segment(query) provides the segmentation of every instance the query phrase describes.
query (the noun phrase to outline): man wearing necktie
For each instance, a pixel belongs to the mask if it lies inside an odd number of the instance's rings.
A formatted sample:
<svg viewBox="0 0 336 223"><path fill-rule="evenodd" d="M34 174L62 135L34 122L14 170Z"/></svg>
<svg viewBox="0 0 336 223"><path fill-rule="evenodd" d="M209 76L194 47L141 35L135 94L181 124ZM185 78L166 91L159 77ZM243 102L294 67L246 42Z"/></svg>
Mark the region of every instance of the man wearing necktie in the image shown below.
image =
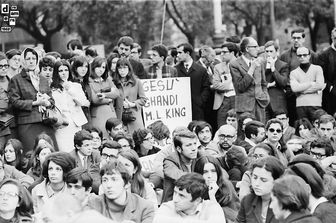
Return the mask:
<svg viewBox="0 0 336 223"><path fill-rule="evenodd" d="M188 43L182 43L177 48L177 57L179 64L175 67L178 73L178 77L190 77L191 94L192 114L192 120L204 120L204 110L206 106L206 102L209 100L210 88L210 84L208 74L206 69L200 65L194 62L192 58L193 54L193 47Z"/></svg>
<svg viewBox="0 0 336 223"><path fill-rule="evenodd" d="M265 76L265 70L263 64L264 62L262 58L257 58L258 54L258 49L259 47L257 41L251 37L247 37L242 40L240 47L242 55L235 60L230 63L230 69L234 86L236 93L236 97L235 106L237 114L239 115L245 112L253 113L259 122L265 123L265 109L269 102L269 96L267 90L267 82ZM249 66L247 65L252 64Z"/></svg>
<svg viewBox="0 0 336 223"><path fill-rule="evenodd" d="M81 130L77 132L76 132L74 136L74 142L75 148L74 150L70 152L70 154L76 161L76 167L82 167L88 170L91 175L93 179L93 185L92 189L95 193L98 192L98 188L100 184L100 180L99 167L101 159L100 154L98 151L93 149L93 137L89 131L85 130Z"/></svg>

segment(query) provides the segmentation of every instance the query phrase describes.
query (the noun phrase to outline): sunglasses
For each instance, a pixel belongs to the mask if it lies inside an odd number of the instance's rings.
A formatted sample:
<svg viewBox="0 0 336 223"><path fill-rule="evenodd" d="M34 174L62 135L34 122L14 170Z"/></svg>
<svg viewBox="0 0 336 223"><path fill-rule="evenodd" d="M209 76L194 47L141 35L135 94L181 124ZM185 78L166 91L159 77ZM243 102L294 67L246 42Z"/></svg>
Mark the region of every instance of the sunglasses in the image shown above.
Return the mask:
<svg viewBox="0 0 336 223"><path fill-rule="evenodd" d="M3 65L0 65L0 69L4 69L2 68L8 69L9 67L9 65L7 64Z"/></svg>
<svg viewBox="0 0 336 223"><path fill-rule="evenodd" d="M306 57L310 54L297 54L297 57L301 58L302 57Z"/></svg>
<svg viewBox="0 0 336 223"><path fill-rule="evenodd" d="M271 133L278 132L276 133L280 133L283 131L281 129L277 129L270 128L268 129Z"/></svg>

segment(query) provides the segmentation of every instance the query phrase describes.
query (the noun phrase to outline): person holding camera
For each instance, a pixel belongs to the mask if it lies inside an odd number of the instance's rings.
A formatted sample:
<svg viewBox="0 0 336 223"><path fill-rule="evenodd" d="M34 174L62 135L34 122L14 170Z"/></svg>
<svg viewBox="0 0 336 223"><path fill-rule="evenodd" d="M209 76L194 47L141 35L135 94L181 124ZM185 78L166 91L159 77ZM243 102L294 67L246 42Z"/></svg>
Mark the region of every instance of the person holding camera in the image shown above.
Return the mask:
<svg viewBox="0 0 336 223"><path fill-rule="evenodd" d="M215 92L213 109L217 111L217 122L218 128L226 123L226 119L227 113L230 109L235 109L235 92L234 87L232 81L232 77L230 73L229 65L230 61L232 61L237 58L234 56L238 53L238 49L235 43L223 43L222 48L221 57L223 62L217 64L214 68L213 82L210 88L216 91Z"/></svg>
<svg viewBox="0 0 336 223"><path fill-rule="evenodd" d="M103 132L103 137L107 137L108 134L105 128L106 121L111 118L116 118L117 116L116 111L117 107L114 102L119 96L120 98L120 93L108 73L107 62L105 58L100 57L96 57L91 64L91 77L89 83L91 90L91 124Z"/></svg>

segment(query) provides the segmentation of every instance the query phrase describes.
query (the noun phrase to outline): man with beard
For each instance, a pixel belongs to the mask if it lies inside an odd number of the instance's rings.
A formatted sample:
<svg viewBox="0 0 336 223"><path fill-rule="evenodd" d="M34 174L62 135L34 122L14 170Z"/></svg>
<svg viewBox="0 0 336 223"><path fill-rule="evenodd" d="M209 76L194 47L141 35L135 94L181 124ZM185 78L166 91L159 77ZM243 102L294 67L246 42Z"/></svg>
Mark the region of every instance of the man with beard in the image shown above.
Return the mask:
<svg viewBox="0 0 336 223"><path fill-rule="evenodd" d="M131 53L131 50L133 46L134 41L133 38L132 38L128 36L123 36L118 40L117 47L118 53L120 57L129 58L129 60L133 69L134 73L138 78L142 79L146 78L147 75L143 66L142 63L130 58L129 57Z"/></svg>
<svg viewBox="0 0 336 223"><path fill-rule="evenodd" d="M237 133L235 128L231 125L226 124L224 125L223 125L218 129L216 133L215 138L217 137L219 141L213 141L205 148L205 152L212 155L217 156L224 156L228 150L232 147L234 141L235 142L237 138Z"/></svg>

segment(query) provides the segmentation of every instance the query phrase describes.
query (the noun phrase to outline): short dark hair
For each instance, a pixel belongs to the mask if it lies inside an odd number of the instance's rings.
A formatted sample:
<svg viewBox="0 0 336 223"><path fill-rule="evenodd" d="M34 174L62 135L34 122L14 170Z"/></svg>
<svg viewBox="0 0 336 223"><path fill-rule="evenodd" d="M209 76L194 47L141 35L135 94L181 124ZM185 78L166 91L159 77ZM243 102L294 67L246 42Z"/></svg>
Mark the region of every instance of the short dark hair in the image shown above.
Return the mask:
<svg viewBox="0 0 336 223"><path fill-rule="evenodd" d="M76 167L69 172L65 180L67 184L68 183L77 183L78 181L82 181L82 185L85 189L86 191L90 188L92 187L93 180L87 169L80 167Z"/></svg>
<svg viewBox="0 0 336 223"><path fill-rule="evenodd" d="M239 44L241 41L240 37L236 35L233 35L226 38L227 43L228 42Z"/></svg>
<svg viewBox="0 0 336 223"><path fill-rule="evenodd" d="M93 138L93 137L89 131L85 130L81 130L77 132L76 132L74 136L74 143L75 147L78 146L82 146L84 140L92 140Z"/></svg>
<svg viewBox="0 0 336 223"><path fill-rule="evenodd" d="M110 118L106 121L105 125L105 129L108 131L111 131L112 129L113 128L123 123L122 122L120 119L116 118Z"/></svg>
<svg viewBox="0 0 336 223"><path fill-rule="evenodd" d="M319 118L323 115L327 114L327 112L321 108L322 109L318 109L314 111L312 117L313 115L313 121L318 120L319 120Z"/></svg>
<svg viewBox="0 0 336 223"><path fill-rule="evenodd" d="M305 183L303 179L297 176L291 175L287 175L275 181L273 186L272 193L278 200L283 209L288 210L292 212L299 212L308 208L310 190L309 186Z"/></svg>
<svg viewBox="0 0 336 223"><path fill-rule="evenodd" d="M125 185L129 183L131 179L131 177L128 171L124 165L119 161L115 159L111 159L113 160L110 160L101 168L100 173L101 176L107 175L111 175L117 173L118 173L121 175Z"/></svg>
<svg viewBox="0 0 336 223"><path fill-rule="evenodd" d="M119 140L123 139L127 140L130 145L130 146L133 150L134 146L134 142L132 136L129 134L127 134L123 132L118 132L120 133L117 133L114 139L115 141L119 141Z"/></svg>
<svg viewBox="0 0 336 223"><path fill-rule="evenodd" d="M303 28L296 28L298 29L294 29L291 31L291 35L292 37L294 33L301 33L302 34L302 38L305 38L305 32Z"/></svg>
<svg viewBox="0 0 336 223"><path fill-rule="evenodd" d="M158 52L159 56L164 58L162 59L165 60L168 54L168 50L166 46L162 44L159 44L154 46L153 45L152 50Z"/></svg>
<svg viewBox="0 0 336 223"><path fill-rule="evenodd" d="M82 50L83 49L83 45L81 41L78 39L74 39L70 40L67 44L67 49L70 49L75 50L73 49L78 49Z"/></svg>
<svg viewBox="0 0 336 223"><path fill-rule="evenodd" d="M104 148L114 149L121 150L122 148L121 146L118 142L114 141L109 141L111 140L104 142L101 147L100 149L101 151L100 150L101 154Z"/></svg>
<svg viewBox="0 0 336 223"><path fill-rule="evenodd" d="M45 181L49 182L48 169L50 161L51 162L53 162L61 167L63 171L63 180L65 181L66 178L68 173L73 169L76 167L76 162L75 160L69 153L65 152L54 152L56 153L52 153L47 156L43 164L42 171L42 176L47 180Z"/></svg>
<svg viewBox="0 0 336 223"><path fill-rule="evenodd" d="M282 130L283 130L283 125L281 121L278 119L275 118L268 120L266 124L265 129L268 130L271 124L279 124Z"/></svg>
<svg viewBox="0 0 336 223"><path fill-rule="evenodd" d="M326 154L325 154L327 157L332 156L334 152L333 149L331 142L329 139L321 138L317 138L319 139L315 139L312 143L311 141L310 148L320 148L324 149Z"/></svg>
<svg viewBox="0 0 336 223"><path fill-rule="evenodd" d="M98 135L102 141L103 137L103 132L98 128L91 126L89 128L89 126L86 128L84 129L86 130L90 133L96 132L97 134L98 132Z"/></svg>
<svg viewBox="0 0 336 223"><path fill-rule="evenodd" d="M97 50L91 46L89 46L85 48L85 54L86 56L97 57L98 55Z"/></svg>
<svg viewBox="0 0 336 223"><path fill-rule="evenodd" d="M210 124L204 121L200 121L199 124L198 122L195 128L195 132L198 137L198 133L204 129L204 128L209 127L210 132L212 133L212 128Z"/></svg>
<svg viewBox="0 0 336 223"><path fill-rule="evenodd" d="M331 122L333 125L334 128L336 124L335 119L334 117L328 114L323 114L325 115L320 116L319 121L319 127L321 123L325 124L329 122Z"/></svg>
<svg viewBox="0 0 336 223"><path fill-rule="evenodd" d="M264 143L260 143L254 146L252 150L250 151L253 151L253 154L256 148L261 148L268 152L269 155L271 156L275 156L276 152L275 154L275 148L274 150L273 146L266 142Z"/></svg>
<svg viewBox="0 0 336 223"><path fill-rule="evenodd" d="M303 119L296 120L294 124L295 132L296 135L299 136L300 136L299 132L299 128L302 124L306 129L307 127L310 131L313 127L313 126L307 118L301 118Z"/></svg>
<svg viewBox="0 0 336 223"><path fill-rule="evenodd" d="M160 140L171 137L170 136L170 131L168 127L160 120L157 120L148 126L147 128L151 130L153 135L155 139Z"/></svg>
<svg viewBox="0 0 336 223"><path fill-rule="evenodd" d="M187 53L188 52L191 57L193 54L194 49L193 48L191 44L187 43L183 43L179 45L178 44L177 48L183 47L183 52Z"/></svg>
<svg viewBox="0 0 336 223"><path fill-rule="evenodd" d="M6 52L6 56L9 60L10 59L15 56L17 55L21 55L21 51L16 49L12 49Z"/></svg>
<svg viewBox="0 0 336 223"><path fill-rule="evenodd" d="M258 129L260 128L264 128L264 124L258 121L253 121L255 120L248 122L245 127L245 134L248 139L251 139L252 135L253 134L257 136L258 134Z"/></svg>
<svg viewBox="0 0 336 223"><path fill-rule="evenodd" d="M286 170L286 174L296 175L302 178L306 183L310 185L312 194L315 198L319 198L323 196L324 194L324 184L323 179L318 173L314 167L306 163L296 163L296 164L288 166L288 169Z"/></svg>
<svg viewBox="0 0 336 223"><path fill-rule="evenodd" d="M279 44L275 41L271 40L271 41L266 42L264 46L265 49L271 46L275 46L274 47L277 52L279 49Z"/></svg>
<svg viewBox="0 0 336 223"><path fill-rule="evenodd" d="M188 130L184 130L186 131L181 131L175 134L173 138L174 147L176 148L178 147L182 147L182 138L187 138L192 139L197 138L196 134Z"/></svg>
<svg viewBox="0 0 336 223"><path fill-rule="evenodd" d="M191 194L192 200L190 201L194 201L199 198L203 199L206 195L208 192L208 188L206 183L205 180L201 174L197 173L188 173L182 176L176 181L175 186L177 189L182 190L186 189L187 192Z"/></svg>
<svg viewBox="0 0 336 223"><path fill-rule="evenodd" d="M239 50L238 46L234 43L230 42L228 42L224 43L221 47L222 48L226 47L226 49L227 47L230 53L233 52L234 52L234 55L237 56L239 52Z"/></svg>
<svg viewBox="0 0 336 223"><path fill-rule="evenodd" d="M320 176L322 178L323 178L326 172L325 171L319 163L311 156L307 154L301 154L297 155L289 162L287 166L289 167L296 164L301 163L309 164L311 166L315 169Z"/></svg>
<svg viewBox="0 0 336 223"><path fill-rule="evenodd" d="M285 169L284 165L280 162L280 160L272 156L267 157L263 158L262 158L256 161L252 166L252 170L253 170L257 167L259 168L263 168L271 173L274 180L275 180L281 177L283 174L285 170Z"/></svg>
<svg viewBox="0 0 336 223"><path fill-rule="evenodd" d="M229 117L233 117L237 118L237 113L235 109L232 109L228 110L228 111L225 118L226 119Z"/></svg>
<svg viewBox="0 0 336 223"><path fill-rule="evenodd" d="M131 46L130 47L132 50L134 41L132 37L128 36L123 36L118 40L117 45L119 48L120 44L123 44L127 46Z"/></svg>
<svg viewBox="0 0 336 223"><path fill-rule="evenodd" d="M133 134L132 134L135 145L135 147L139 147L145 140L146 137L149 133L152 134L152 131L148 129L138 129L134 131Z"/></svg>
<svg viewBox="0 0 336 223"><path fill-rule="evenodd" d="M53 58L49 56L46 56L42 58L39 62L39 67L41 71L42 67L48 67L48 66L52 68L54 68L55 62Z"/></svg>

